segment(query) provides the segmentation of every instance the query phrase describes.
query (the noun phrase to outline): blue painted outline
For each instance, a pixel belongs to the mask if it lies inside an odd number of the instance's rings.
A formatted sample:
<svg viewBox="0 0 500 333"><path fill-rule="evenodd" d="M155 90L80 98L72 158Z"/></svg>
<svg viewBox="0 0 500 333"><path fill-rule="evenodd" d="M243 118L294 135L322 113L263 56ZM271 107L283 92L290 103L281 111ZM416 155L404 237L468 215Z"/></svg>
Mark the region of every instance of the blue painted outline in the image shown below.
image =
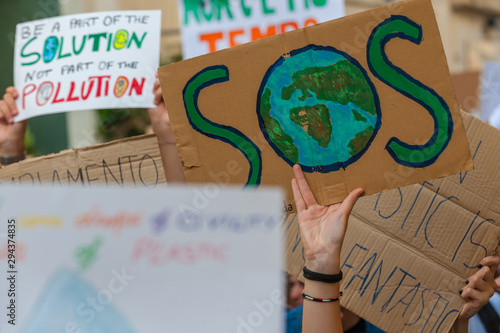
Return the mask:
<svg viewBox="0 0 500 333"><path fill-rule="evenodd" d="M394 137L390 139L385 148L397 163L409 167L415 168L428 166L434 163L441 154L447 147L453 133L453 119L449 107L442 97L436 93L433 89L425 85L412 77L400 68L396 66L389 60L385 51L385 45L394 38L399 38L408 40L413 43L418 45L422 42L423 36L422 27L405 16L393 15L374 28L369 38L367 45L367 62L372 74L387 85L403 95L421 105L427 110L434 120L434 132L430 140L424 145L410 145ZM389 146L393 142L400 145L405 148L416 151L424 149L434 144L437 139L437 119L434 110L409 93L399 88L383 78L379 74L373 67L370 60L370 51L373 39L379 28L384 25L397 20L401 20L419 30L419 34L416 39L401 32L396 32L389 34L382 39L380 44L382 57L386 64L399 74L404 77L412 83L428 91L437 98L445 110L448 117L448 137L442 148L431 158L423 162L417 162L413 163L400 159Z"/></svg>
<svg viewBox="0 0 500 333"><path fill-rule="evenodd" d="M485 253L484 257L487 257L488 255L487 250L482 244L474 242L474 240L472 239L475 233L484 223L489 222L495 223L496 222L492 219L487 219L485 220L484 220L474 229L470 235L469 240L470 238L470 243L476 246L483 248L483 249ZM471 269L480 268L480 264L474 266L470 266L463 262L463 265L468 268Z"/></svg>
<svg viewBox="0 0 500 333"><path fill-rule="evenodd" d="M225 76L217 79L213 79L202 84L194 91L193 100L195 109L199 116L206 122L215 127L230 131L244 139L255 148L258 154L257 158L259 159L259 169L255 186L258 187L261 181L262 169L262 159L261 152L258 146L246 136L238 130L232 127L215 123L203 116L198 107L198 98L201 91L205 88L217 83L225 82L229 80L229 72L227 66L223 65L213 65L205 68L190 78L190 80L185 85L182 93L184 106L189 123L196 131L208 137L225 142L229 144L240 151L245 157L248 160L250 168L247 182L244 186L248 186L248 182L253 172L253 167L249 156L233 142L224 137L207 133L202 130L195 124L191 120L186 103L185 97L184 97L188 86L196 79L205 72L217 69L221 69L225 71Z"/></svg>
<svg viewBox="0 0 500 333"><path fill-rule="evenodd" d="M372 136L363 149L355 155L343 162L337 162L324 166L307 166L300 163L300 161L297 163L290 161L270 138L267 132L261 113L261 98L266 84L270 76L277 67L282 64L285 58L282 55L274 64L269 67L264 76L258 91L257 102L257 114L259 122L259 125L264 136L277 155L285 161L291 166L295 164L301 165L303 171L310 173L314 172L327 173L344 169L351 164L357 161L368 149L376 136L381 125L381 115L380 102L377 91L368 74L358 61L345 52L339 50L330 46L322 46L311 44L302 48L291 51L289 56L293 56L309 50L320 50L337 53L341 55L359 69L365 78L372 92L374 98L374 102L377 118Z"/></svg>

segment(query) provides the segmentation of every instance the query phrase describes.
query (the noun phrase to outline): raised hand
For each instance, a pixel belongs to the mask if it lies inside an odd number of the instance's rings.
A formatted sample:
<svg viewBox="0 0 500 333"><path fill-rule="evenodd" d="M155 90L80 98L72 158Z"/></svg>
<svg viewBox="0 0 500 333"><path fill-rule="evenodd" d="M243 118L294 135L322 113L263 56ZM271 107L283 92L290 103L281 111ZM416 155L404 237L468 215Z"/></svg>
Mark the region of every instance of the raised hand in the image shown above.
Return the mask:
<svg viewBox="0 0 500 333"><path fill-rule="evenodd" d="M300 228L307 268L314 271L327 274L338 273L338 267L340 259L340 252L347 227L348 218L358 197L362 195L364 190L360 188L354 190L349 195L341 204L335 204L328 206L320 206L317 202L309 186L299 165L294 166L295 179L292 180L292 187L298 214Z"/></svg>
<svg viewBox="0 0 500 333"><path fill-rule="evenodd" d="M24 156L25 147L24 142L25 134L27 126L27 120L19 122L14 122L14 117L19 113L14 100L17 99L19 95L15 87L8 87L4 95L2 100L0 100L0 156L7 157L14 157L18 156L20 157Z"/></svg>

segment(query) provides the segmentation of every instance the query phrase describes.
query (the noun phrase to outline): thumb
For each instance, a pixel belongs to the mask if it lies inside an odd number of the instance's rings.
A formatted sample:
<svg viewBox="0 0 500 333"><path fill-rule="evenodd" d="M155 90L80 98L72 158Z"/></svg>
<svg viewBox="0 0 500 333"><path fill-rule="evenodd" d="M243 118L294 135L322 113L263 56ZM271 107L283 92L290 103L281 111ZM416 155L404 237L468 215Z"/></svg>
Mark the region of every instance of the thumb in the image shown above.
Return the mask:
<svg viewBox="0 0 500 333"><path fill-rule="evenodd" d="M358 189L353 190L344 200L339 208L339 212L340 210L345 216L349 216L358 198L364 193L364 189L360 188L356 188Z"/></svg>

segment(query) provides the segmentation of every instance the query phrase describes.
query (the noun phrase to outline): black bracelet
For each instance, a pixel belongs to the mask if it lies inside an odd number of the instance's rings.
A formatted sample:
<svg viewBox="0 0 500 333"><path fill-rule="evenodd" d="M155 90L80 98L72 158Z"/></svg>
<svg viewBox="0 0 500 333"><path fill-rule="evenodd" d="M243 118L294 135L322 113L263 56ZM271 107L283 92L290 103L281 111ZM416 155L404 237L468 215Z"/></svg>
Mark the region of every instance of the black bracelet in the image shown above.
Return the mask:
<svg viewBox="0 0 500 333"><path fill-rule="evenodd" d="M342 271L339 272L341 273L335 274L326 274L314 272L308 269L304 265L303 270L303 275L305 279L322 282L329 283L337 283L341 281L343 277Z"/></svg>
<svg viewBox="0 0 500 333"><path fill-rule="evenodd" d="M25 152L21 155L11 156L0 156L0 164L5 165L7 165L15 163L25 159L26 157L26 151L23 151Z"/></svg>

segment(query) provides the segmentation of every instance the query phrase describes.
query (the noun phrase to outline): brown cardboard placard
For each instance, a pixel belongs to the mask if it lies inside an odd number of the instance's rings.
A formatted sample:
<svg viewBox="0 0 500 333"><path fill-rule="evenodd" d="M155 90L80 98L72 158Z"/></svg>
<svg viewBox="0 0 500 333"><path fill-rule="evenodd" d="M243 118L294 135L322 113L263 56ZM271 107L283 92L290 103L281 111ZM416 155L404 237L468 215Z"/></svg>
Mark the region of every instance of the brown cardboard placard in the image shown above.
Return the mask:
<svg viewBox="0 0 500 333"><path fill-rule="evenodd" d="M500 131L464 113L464 122L476 166L474 170L426 182L424 186L417 184L361 198L355 206L346 237L342 257L344 276L342 287L345 293L341 304L388 332L447 332L463 302L456 292L464 286L463 281L476 270L472 268L484 256L491 253L500 239L500 228L493 221L500 221L500 176L495 168L500 162ZM0 169L1 184L17 183L58 187L59 182L53 180L54 174L59 174L61 185L80 186L109 186L138 187L165 183L156 137L148 135L26 160ZM283 225L286 236L287 271L299 278L303 264L301 240L295 214L288 215ZM413 288L417 296L410 302L412 294L405 300L410 306L403 317L405 305L399 302ZM237 173L237 166L230 163L226 174L233 175ZM397 177L405 177L410 170L400 167ZM364 286L361 276L366 273L368 277ZM419 307L423 299L427 302L424 308ZM368 271L372 259L373 265L369 274ZM116 182L123 177L123 184ZM378 273L381 278L377 287ZM437 304L434 310L429 306Z"/></svg>
<svg viewBox="0 0 500 333"><path fill-rule="evenodd" d="M464 281L475 272L481 259L493 253L500 241L500 175L497 171L497 166L500 162L500 131L463 112L464 123L474 159L474 170L387 191L361 198L356 204L351 215L342 253L341 264L344 277L341 285L344 295L341 304L373 324L388 332L448 332L464 303L458 292L465 285ZM300 278L303 265L302 246L295 213L287 217L284 223L286 235L287 270L291 274ZM405 169L399 169L400 177L405 177Z"/></svg>
<svg viewBox="0 0 500 333"><path fill-rule="evenodd" d="M0 184L18 184L38 186L78 186L82 187L103 186L111 187L115 186L136 188L154 188L166 182L159 150L156 135L150 134L110 142L87 147L67 150L54 154L28 159L5 167L0 169Z"/></svg>
<svg viewBox="0 0 500 333"><path fill-rule="evenodd" d="M479 107L479 99L480 77L481 73L478 71L469 71L467 72L451 74L451 78L453 83L460 108L464 111L470 112L477 111Z"/></svg>
<svg viewBox="0 0 500 333"><path fill-rule="evenodd" d="M328 204L341 201L351 190L362 186L367 194L472 169L472 162L431 3L427 0L408 0L377 9L261 40L162 67L158 73L187 180L191 182L226 182L248 184L280 185L288 189L283 211L295 211L290 183L293 173L291 165L300 162L319 203ZM411 175L393 182L400 166L411 168Z"/></svg>

